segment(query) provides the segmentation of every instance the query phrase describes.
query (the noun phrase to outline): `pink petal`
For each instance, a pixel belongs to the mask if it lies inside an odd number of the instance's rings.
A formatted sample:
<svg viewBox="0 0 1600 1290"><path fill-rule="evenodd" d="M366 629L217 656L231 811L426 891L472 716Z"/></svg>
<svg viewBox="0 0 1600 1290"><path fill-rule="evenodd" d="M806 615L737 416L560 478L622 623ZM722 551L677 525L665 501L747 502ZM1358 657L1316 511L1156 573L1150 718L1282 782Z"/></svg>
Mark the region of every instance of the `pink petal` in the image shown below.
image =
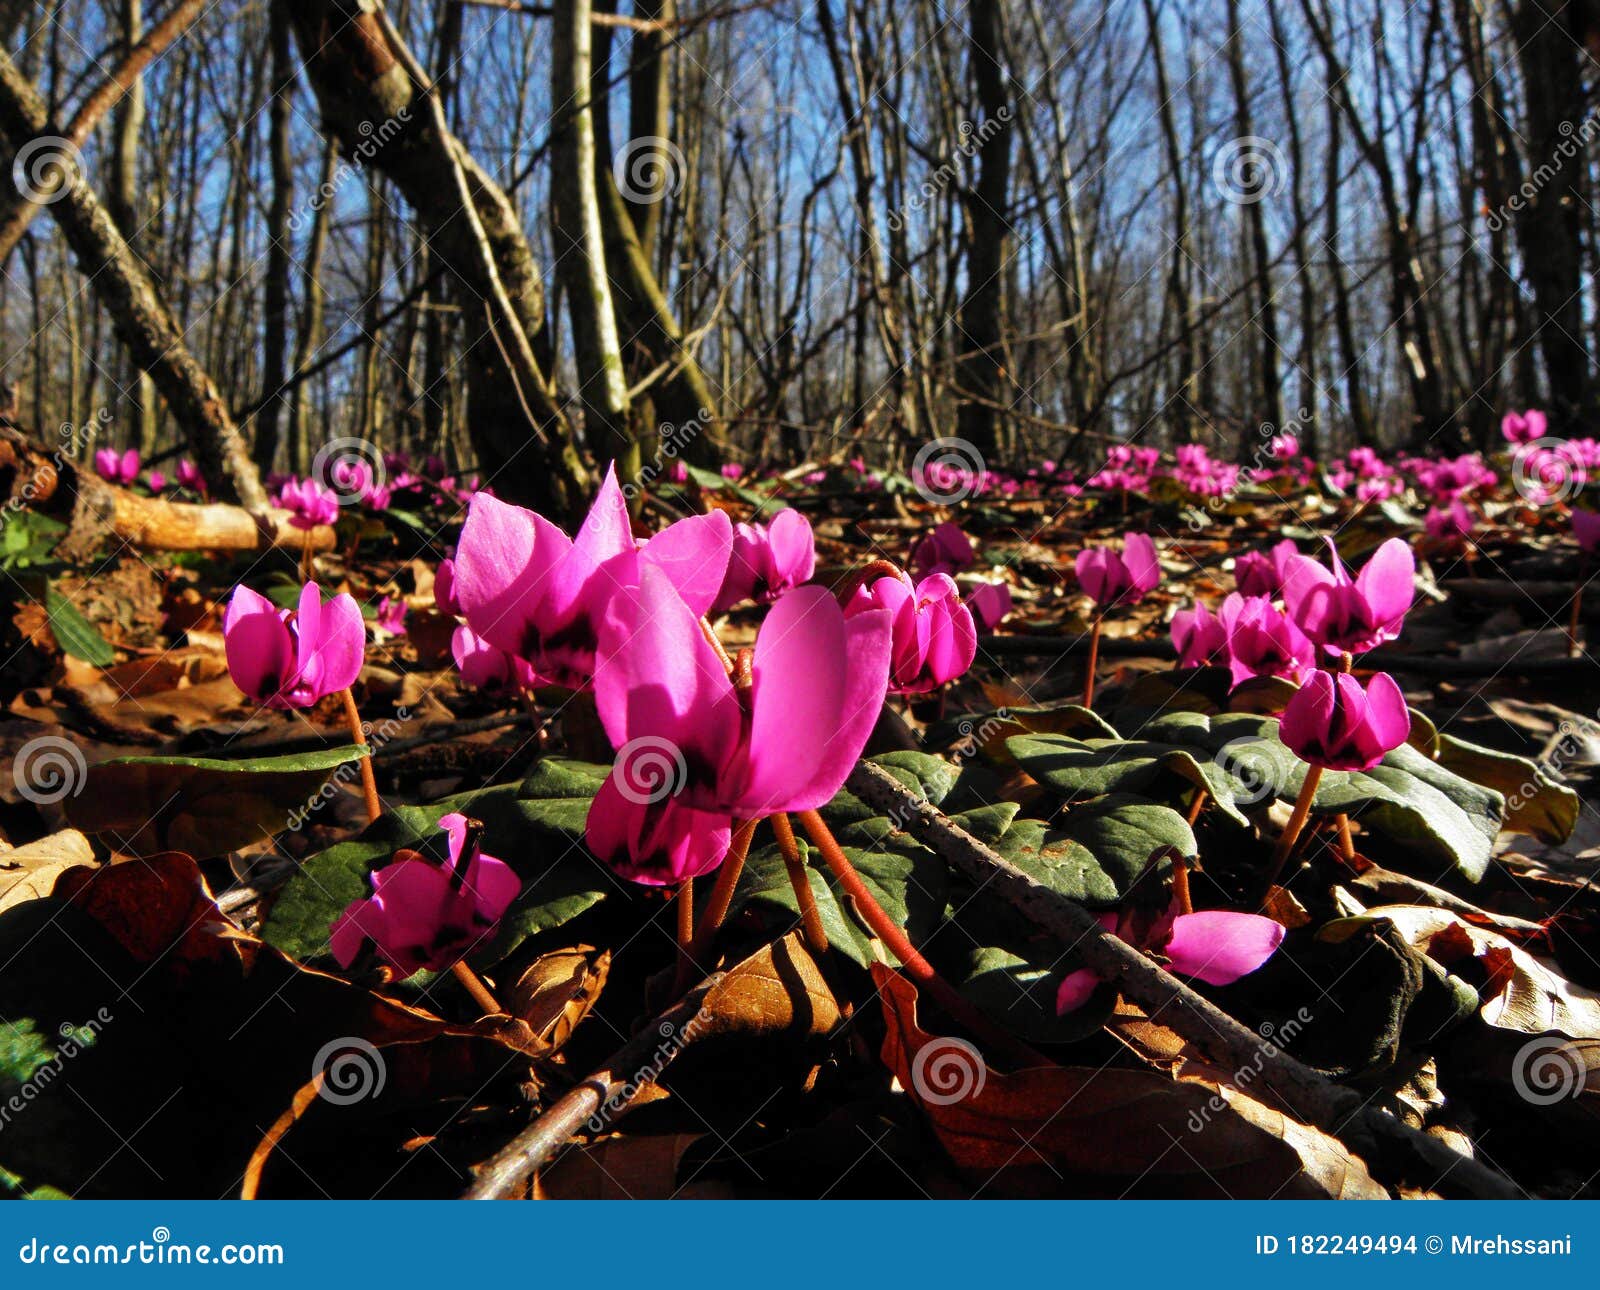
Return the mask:
<svg viewBox="0 0 1600 1290"><path fill-rule="evenodd" d="M1391 676L1382 672L1373 674L1367 689L1367 721L1384 752L1390 751L1404 743L1409 736L1411 725L1411 718L1402 692Z"/></svg>
<svg viewBox="0 0 1600 1290"><path fill-rule="evenodd" d="M586 820L586 843L595 856L629 880L648 885L674 885L686 878L699 877L716 869L725 858L732 837L729 818L684 807L671 797L655 803L636 801L617 787L615 773L609 776L594 799Z"/></svg>
<svg viewBox="0 0 1600 1290"><path fill-rule="evenodd" d="M1178 916L1173 922L1171 936L1164 949L1172 972L1218 986L1228 985L1262 966L1283 941L1286 929L1274 920L1258 915L1225 911L1206 911Z"/></svg>
<svg viewBox="0 0 1600 1290"><path fill-rule="evenodd" d="M295 680L295 667L292 638L279 613L265 598L242 586L236 589L224 617L224 645L230 676L241 691L258 702L266 703L274 699Z"/></svg>
<svg viewBox="0 0 1600 1290"><path fill-rule="evenodd" d="M454 592L462 611L477 636L513 654L524 654L547 592L546 581L555 567L570 551L572 543L559 528L534 513L479 492L471 502L456 554Z"/></svg>
<svg viewBox="0 0 1600 1290"><path fill-rule="evenodd" d="M1056 1009L1058 1016L1074 1011L1086 1004L1095 991L1102 983L1102 979L1089 969L1079 969L1066 975L1059 986L1056 1001Z"/></svg>
<svg viewBox="0 0 1600 1290"><path fill-rule="evenodd" d="M1156 547L1153 541L1146 533L1132 532L1125 535L1123 563L1138 594L1133 599L1134 603L1158 584L1161 577Z"/></svg>
<svg viewBox="0 0 1600 1290"><path fill-rule="evenodd" d="M791 508L778 512L768 526L768 543L774 576L772 580L775 588L785 589L802 584L812 578L815 567L815 540L811 524L803 514Z"/></svg>
<svg viewBox="0 0 1600 1290"><path fill-rule="evenodd" d="M651 565L663 571L693 614L699 618L710 611L728 573L733 540L731 523L725 513L716 511L707 515L691 517L674 523L649 540L640 556L641 565Z"/></svg>
<svg viewBox="0 0 1600 1290"><path fill-rule="evenodd" d="M1411 608L1414 598L1415 559L1410 548L1402 539L1392 538L1382 543L1357 578L1356 585L1367 603L1374 623L1381 626L1398 623Z"/></svg>

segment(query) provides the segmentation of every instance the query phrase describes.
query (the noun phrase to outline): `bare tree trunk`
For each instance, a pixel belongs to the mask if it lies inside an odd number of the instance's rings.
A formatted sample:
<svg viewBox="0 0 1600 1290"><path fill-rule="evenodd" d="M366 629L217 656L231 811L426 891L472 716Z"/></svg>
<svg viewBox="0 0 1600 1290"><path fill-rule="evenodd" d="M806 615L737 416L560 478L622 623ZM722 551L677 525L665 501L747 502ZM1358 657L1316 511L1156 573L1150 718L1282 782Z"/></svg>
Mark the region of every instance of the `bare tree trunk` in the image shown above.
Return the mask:
<svg viewBox="0 0 1600 1290"><path fill-rule="evenodd" d="M961 361L958 366L959 431L985 458L994 458L1000 449L1001 410L1009 405L1004 363L1004 268L1008 252L1010 227L1009 184L1012 110L1008 99L1002 36L1006 19L1003 0L969 0L969 56L971 77L981 115L977 127L991 132L979 151L976 183L966 202L966 290L959 311Z"/></svg>
<svg viewBox="0 0 1600 1290"><path fill-rule="evenodd" d="M323 111L323 127L347 150L388 176L413 208L459 285L469 386L470 428L480 465L501 495L559 515L578 514L588 489L588 474L548 376L542 278L517 213L506 194L448 131L442 131L425 87L406 65L409 54L392 41L381 13L360 0L280 0L288 9L307 73Z"/></svg>
<svg viewBox="0 0 1600 1290"><path fill-rule="evenodd" d="M267 499L252 461L218 388L187 347L183 333L142 262L123 239L111 217L80 174L70 164L61 171L59 181L66 189L50 204L51 213L98 298L111 315L118 335L142 370L148 372L186 434L203 471L212 479L229 483L240 502L252 511L266 511ZM58 134L36 89L4 52L0 50L0 125L14 157L18 147L41 136Z"/></svg>
<svg viewBox="0 0 1600 1290"><path fill-rule="evenodd" d="M264 311L262 394L264 401L256 417L254 457L259 470L270 473L279 451L284 408L281 391L288 373L290 277L292 273L290 213L294 198L290 129L295 73L288 16L282 5L272 4L268 11L270 55L269 159L272 188L267 218L268 234Z"/></svg>

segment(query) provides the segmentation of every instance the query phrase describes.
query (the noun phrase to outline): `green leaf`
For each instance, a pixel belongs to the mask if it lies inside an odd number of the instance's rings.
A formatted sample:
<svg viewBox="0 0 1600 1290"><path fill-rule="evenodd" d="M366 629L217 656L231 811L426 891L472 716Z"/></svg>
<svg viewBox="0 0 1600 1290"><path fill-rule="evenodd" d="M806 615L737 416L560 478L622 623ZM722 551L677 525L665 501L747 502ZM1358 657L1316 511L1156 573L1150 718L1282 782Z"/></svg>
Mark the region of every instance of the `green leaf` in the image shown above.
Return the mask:
<svg viewBox="0 0 1600 1290"><path fill-rule="evenodd" d="M1071 811L1059 826L1035 819L1019 819L1006 831L997 848L1001 855L1042 883L1071 900L1090 908L1108 908L1124 902L1138 879L1148 871L1158 877L1171 871L1170 856L1153 863L1151 859L1171 847L1187 858L1197 854L1193 831L1177 811L1139 799L1113 795Z"/></svg>
<svg viewBox="0 0 1600 1290"><path fill-rule="evenodd" d="M891 919L904 929L914 945L923 947L942 922L946 905L947 870L943 859L907 838L896 850L842 847L866 886ZM831 943L863 967L876 960L869 944L871 936L844 912L846 906L830 876L810 861L811 852L804 839L797 839L803 859L808 859L808 881L817 898L819 912ZM798 917L798 904L778 847L774 844L751 851L737 887L729 917L750 903L774 906Z"/></svg>
<svg viewBox="0 0 1600 1290"><path fill-rule="evenodd" d="M611 770L608 765L547 756L534 766L518 790L523 812L529 819L572 840L581 841L590 804Z"/></svg>
<svg viewBox="0 0 1600 1290"><path fill-rule="evenodd" d="M1528 758L1484 747L1442 732L1438 736L1438 763L1475 784L1500 792L1506 799L1505 829L1531 835L1555 846L1567 841L1576 826L1582 804L1578 793L1553 779L1542 766Z"/></svg>
<svg viewBox="0 0 1600 1290"><path fill-rule="evenodd" d="M752 518L760 518L763 512L774 512L787 508L786 503L772 495L758 492L723 476L719 473L684 463L689 477L703 490L727 492L756 508L756 515Z"/></svg>
<svg viewBox="0 0 1600 1290"><path fill-rule="evenodd" d="M936 756L915 751L896 751L866 759L885 770L911 792L936 806L945 800L962 775L961 768ZM851 822L868 820L876 816L876 811L847 790L842 788L819 812L835 831Z"/></svg>
<svg viewBox="0 0 1600 1290"><path fill-rule="evenodd" d="M484 822L484 851L509 863L524 880L524 888L505 915L494 940L472 956L488 964L509 955L528 937L564 924L601 901L617 885L583 847L549 822L540 804L520 800L516 785L502 785L424 806L403 806L391 810L355 838L337 844L306 860L278 895L263 927L263 939L302 961L327 957L329 926L349 903L370 893L369 872L388 863L399 848L413 849L442 858L443 834L437 827L439 818L455 810Z"/></svg>
<svg viewBox="0 0 1600 1290"><path fill-rule="evenodd" d="M83 789L64 803L69 820L85 832L113 832L121 849L146 855L165 850L180 850L202 860L299 826L323 799L329 777L353 784L358 776L357 762L369 751L365 745L342 745L310 752L271 757L230 760L189 757L132 757L103 762L88 769Z"/></svg>
<svg viewBox="0 0 1600 1290"><path fill-rule="evenodd" d="M47 585L45 592L45 606L52 634L65 653L99 667L108 667L115 662L115 651L105 640L96 627L85 618L72 603L51 585Z"/></svg>

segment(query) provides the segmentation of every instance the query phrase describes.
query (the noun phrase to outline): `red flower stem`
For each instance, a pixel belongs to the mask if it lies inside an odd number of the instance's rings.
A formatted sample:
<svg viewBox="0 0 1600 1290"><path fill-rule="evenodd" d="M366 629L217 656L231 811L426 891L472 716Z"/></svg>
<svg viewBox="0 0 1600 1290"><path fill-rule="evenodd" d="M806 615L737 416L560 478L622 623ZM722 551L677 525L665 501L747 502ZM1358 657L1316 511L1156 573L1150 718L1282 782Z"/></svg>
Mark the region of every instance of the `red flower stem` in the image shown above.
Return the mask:
<svg viewBox="0 0 1600 1290"><path fill-rule="evenodd" d="M679 957L680 980L674 993L679 996L690 986L696 965L707 957L710 948L724 921L744 866L757 821L752 820L736 825L727 854L719 871L697 930L687 944L687 954Z"/></svg>
<svg viewBox="0 0 1600 1290"><path fill-rule="evenodd" d="M1100 640L1104 618L1103 612L1097 612L1090 631L1089 652L1084 685L1083 706L1092 710Z"/></svg>
<svg viewBox="0 0 1600 1290"><path fill-rule="evenodd" d="M828 867L869 928L899 959L907 976L925 990L949 1016L1001 1053L1025 1066L1051 1065L1043 1056L990 1021L951 986L914 947L905 933L877 902L833 836L825 822L814 809L798 813L799 821L818 849Z"/></svg>
<svg viewBox="0 0 1600 1290"><path fill-rule="evenodd" d="M836 597L841 605L847 605L858 590L870 580L886 577L897 579L904 573L898 566L883 558L877 558L848 574L836 589Z"/></svg>
<svg viewBox="0 0 1600 1290"><path fill-rule="evenodd" d="M458 960L451 966L451 972L467 991L484 1015L504 1014L504 1010L482 980L464 960Z"/></svg>
<svg viewBox="0 0 1600 1290"><path fill-rule="evenodd" d="M1196 790L1195 796L1191 803L1186 819L1191 828L1195 825L1199 817L1208 803L1209 799L1209 792L1202 788Z"/></svg>
<svg viewBox="0 0 1600 1290"><path fill-rule="evenodd" d="M1279 840L1266 883L1267 891L1276 884L1307 820L1324 769L1320 766L1308 765L1305 777L1290 818Z"/></svg>
<svg viewBox="0 0 1600 1290"><path fill-rule="evenodd" d="M365 804L369 823L377 820L382 813L382 805L379 797L369 751L361 757L359 765ZM345 688L341 694L347 724L353 743L359 746L364 745L366 740L359 712L351 688Z"/></svg>
<svg viewBox="0 0 1600 1290"><path fill-rule="evenodd" d="M1174 847L1170 852L1172 864L1173 891L1180 913L1185 915L1193 913L1193 908L1188 876L1187 859Z"/></svg>
<svg viewBox="0 0 1600 1290"><path fill-rule="evenodd" d="M676 893L676 941L678 950L676 976L677 982L687 982L693 978L694 912L693 878L689 877L681 880ZM677 986L674 993L678 993L687 986Z"/></svg>
<svg viewBox="0 0 1600 1290"><path fill-rule="evenodd" d="M809 880L807 868L801 858L797 842L787 815L780 812L770 818L798 904L807 944L814 954L823 954L829 950L829 943Z"/></svg>
<svg viewBox="0 0 1600 1290"><path fill-rule="evenodd" d="M1579 566L1569 619L1566 632L1569 658L1579 654L1578 639L1582 601L1587 573L1588 561L1588 553L1580 552Z"/></svg>
<svg viewBox="0 0 1600 1290"><path fill-rule="evenodd" d="M1353 669L1353 657L1351 653L1347 651L1341 654L1339 669L1340 673L1348 675L1352 673Z"/></svg>
<svg viewBox="0 0 1600 1290"><path fill-rule="evenodd" d="M1353 868L1356 857L1348 814L1340 813L1336 818L1336 823L1339 835L1340 847L1342 858L1347 865Z"/></svg>

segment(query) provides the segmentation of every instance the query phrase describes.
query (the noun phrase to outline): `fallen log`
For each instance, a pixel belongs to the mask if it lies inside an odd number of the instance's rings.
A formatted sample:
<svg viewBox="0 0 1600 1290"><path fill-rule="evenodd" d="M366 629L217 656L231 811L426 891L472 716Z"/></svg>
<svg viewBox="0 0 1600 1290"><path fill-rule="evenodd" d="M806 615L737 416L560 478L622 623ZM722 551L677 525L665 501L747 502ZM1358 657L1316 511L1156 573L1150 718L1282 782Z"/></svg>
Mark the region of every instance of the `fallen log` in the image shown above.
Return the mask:
<svg viewBox="0 0 1600 1290"><path fill-rule="evenodd" d="M145 550L190 551L260 551L275 548L320 552L334 549L336 538L332 527L320 526L307 532L292 525L292 512L274 507L258 516L240 506L219 502L191 503L144 495L104 481L62 450L48 450L8 419L0 419L0 489L5 513L30 510L66 524L68 531L56 548L62 558L83 558L114 537Z"/></svg>

